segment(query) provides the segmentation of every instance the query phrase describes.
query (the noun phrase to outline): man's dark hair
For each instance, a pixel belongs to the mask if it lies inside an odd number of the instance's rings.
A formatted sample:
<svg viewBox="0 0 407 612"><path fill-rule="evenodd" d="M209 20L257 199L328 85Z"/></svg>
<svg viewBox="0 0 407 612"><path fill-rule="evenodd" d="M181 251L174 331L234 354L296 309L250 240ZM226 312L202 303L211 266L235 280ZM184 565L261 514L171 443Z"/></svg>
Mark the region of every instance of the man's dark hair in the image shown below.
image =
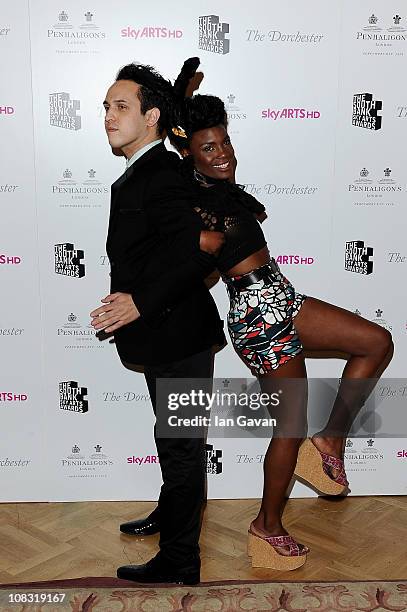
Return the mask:
<svg viewBox="0 0 407 612"><path fill-rule="evenodd" d="M143 115L150 109L156 107L160 110L160 117L157 124L158 132L161 136L167 128L173 104L173 89L170 81L166 81L152 66L140 64L132 63L121 68L117 74L116 81L123 80L133 81L140 86L138 96L140 103L141 112Z"/></svg>

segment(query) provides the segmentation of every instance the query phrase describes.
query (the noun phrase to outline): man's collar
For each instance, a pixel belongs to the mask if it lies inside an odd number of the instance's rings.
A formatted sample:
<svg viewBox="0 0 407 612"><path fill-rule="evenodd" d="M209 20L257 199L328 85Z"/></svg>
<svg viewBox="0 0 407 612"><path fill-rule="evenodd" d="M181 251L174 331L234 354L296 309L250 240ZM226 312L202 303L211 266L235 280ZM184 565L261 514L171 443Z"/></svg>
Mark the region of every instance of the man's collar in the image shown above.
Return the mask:
<svg viewBox="0 0 407 612"><path fill-rule="evenodd" d="M156 139L156 140L145 145L140 149L138 150L127 160L126 165L126 170L130 168L133 163L137 160L145 153L158 144L163 143L162 139Z"/></svg>

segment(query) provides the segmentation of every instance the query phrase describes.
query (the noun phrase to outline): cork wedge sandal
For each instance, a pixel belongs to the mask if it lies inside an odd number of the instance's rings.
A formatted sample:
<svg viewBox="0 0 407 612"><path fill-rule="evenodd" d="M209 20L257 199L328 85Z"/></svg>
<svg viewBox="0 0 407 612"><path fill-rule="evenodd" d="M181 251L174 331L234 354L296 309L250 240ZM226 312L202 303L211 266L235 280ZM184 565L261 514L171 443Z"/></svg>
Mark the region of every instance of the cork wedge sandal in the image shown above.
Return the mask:
<svg viewBox="0 0 407 612"><path fill-rule="evenodd" d="M348 487L348 483L344 467L344 462L340 459L319 451L313 443L308 437L301 445L299 450L296 467L294 473L298 477L309 483L319 491L328 495L340 495L344 493ZM331 472L331 468L338 470L338 475L334 477Z"/></svg>
<svg viewBox="0 0 407 612"><path fill-rule="evenodd" d="M289 571L297 569L305 564L309 549L298 543L289 535L275 536L266 536L262 537L248 530L248 556L252 558L252 567L259 567L285 571ZM275 547L288 547L288 555L280 554Z"/></svg>

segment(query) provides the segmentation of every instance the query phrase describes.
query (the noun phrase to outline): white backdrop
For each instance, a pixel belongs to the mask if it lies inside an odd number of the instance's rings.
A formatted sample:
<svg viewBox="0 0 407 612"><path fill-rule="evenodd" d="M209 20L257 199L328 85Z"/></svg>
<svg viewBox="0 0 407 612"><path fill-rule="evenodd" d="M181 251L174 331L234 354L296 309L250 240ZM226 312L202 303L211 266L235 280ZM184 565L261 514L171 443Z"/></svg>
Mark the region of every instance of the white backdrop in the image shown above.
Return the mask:
<svg viewBox="0 0 407 612"><path fill-rule="evenodd" d="M251 4L163 1L145 6L124 0L117 7L106 0L85 6L82 1L18 0L3 7L0 19L0 132L1 136L0 197L2 212L0 231L0 275L3 290L0 311L1 378L0 383L0 501L155 499L161 482L152 433L153 417L143 376L125 370L112 344L95 339L88 315L110 288L105 248L110 185L123 171L123 159L113 157L104 134L102 100L119 67L133 60L153 64L168 78L174 79L185 58L199 54L204 79L199 92L217 94L227 102L231 134L238 158L238 180L266 206L269 217L264 226L274 256L299 290L358 312L392 330L397 353L385 376L404 377L407 353L405 272L407 264L405 241L407 90L406 79L407 15L398 15L397 3L342 0L280 3L273 0L254 0ZM406 493L404 439L374 439L369 436L349 441L346 458L354 494ZM212 440L218 468L208 476L211 497L260 497L265 440ZM378 130L352 125L353 103L356 94L371 94L383 123ZM345 270L345 244L356 240L373 249L371 274ZM229 346L216 357L217 377L245 377L247 373ZM308 363L309 375L339 377L344 362L316 360ZM75 412L60 404L60 383L80 394L85 411ZM224 318L227 308L225 291L220 283L212 291ZM296 483L293 495L312 495L308 489ZM399 388L393 380L394 398Z"/></svg>

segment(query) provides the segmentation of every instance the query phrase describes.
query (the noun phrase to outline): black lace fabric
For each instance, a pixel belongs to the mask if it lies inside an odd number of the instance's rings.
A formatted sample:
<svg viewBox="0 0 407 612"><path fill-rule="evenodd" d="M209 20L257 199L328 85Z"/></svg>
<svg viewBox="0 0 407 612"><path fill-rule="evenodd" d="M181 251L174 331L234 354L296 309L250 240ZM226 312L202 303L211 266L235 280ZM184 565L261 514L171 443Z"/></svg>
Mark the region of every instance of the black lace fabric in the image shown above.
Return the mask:
<svg viewBox="0 0 407 612"><path fill-rule="evenodd" d="M255 216L265 211L265 207L251 195L246 193L243 186L231 183L226 180L221 180L212 178L195 171L189 158L183 162L183 169L192 183L196 197L194 209L200 216L205 230L224 232L225 236L225 244L218 258L218 269L222 272L226 271L250 255L264 247L266 243L262 230Z"/></svg>

